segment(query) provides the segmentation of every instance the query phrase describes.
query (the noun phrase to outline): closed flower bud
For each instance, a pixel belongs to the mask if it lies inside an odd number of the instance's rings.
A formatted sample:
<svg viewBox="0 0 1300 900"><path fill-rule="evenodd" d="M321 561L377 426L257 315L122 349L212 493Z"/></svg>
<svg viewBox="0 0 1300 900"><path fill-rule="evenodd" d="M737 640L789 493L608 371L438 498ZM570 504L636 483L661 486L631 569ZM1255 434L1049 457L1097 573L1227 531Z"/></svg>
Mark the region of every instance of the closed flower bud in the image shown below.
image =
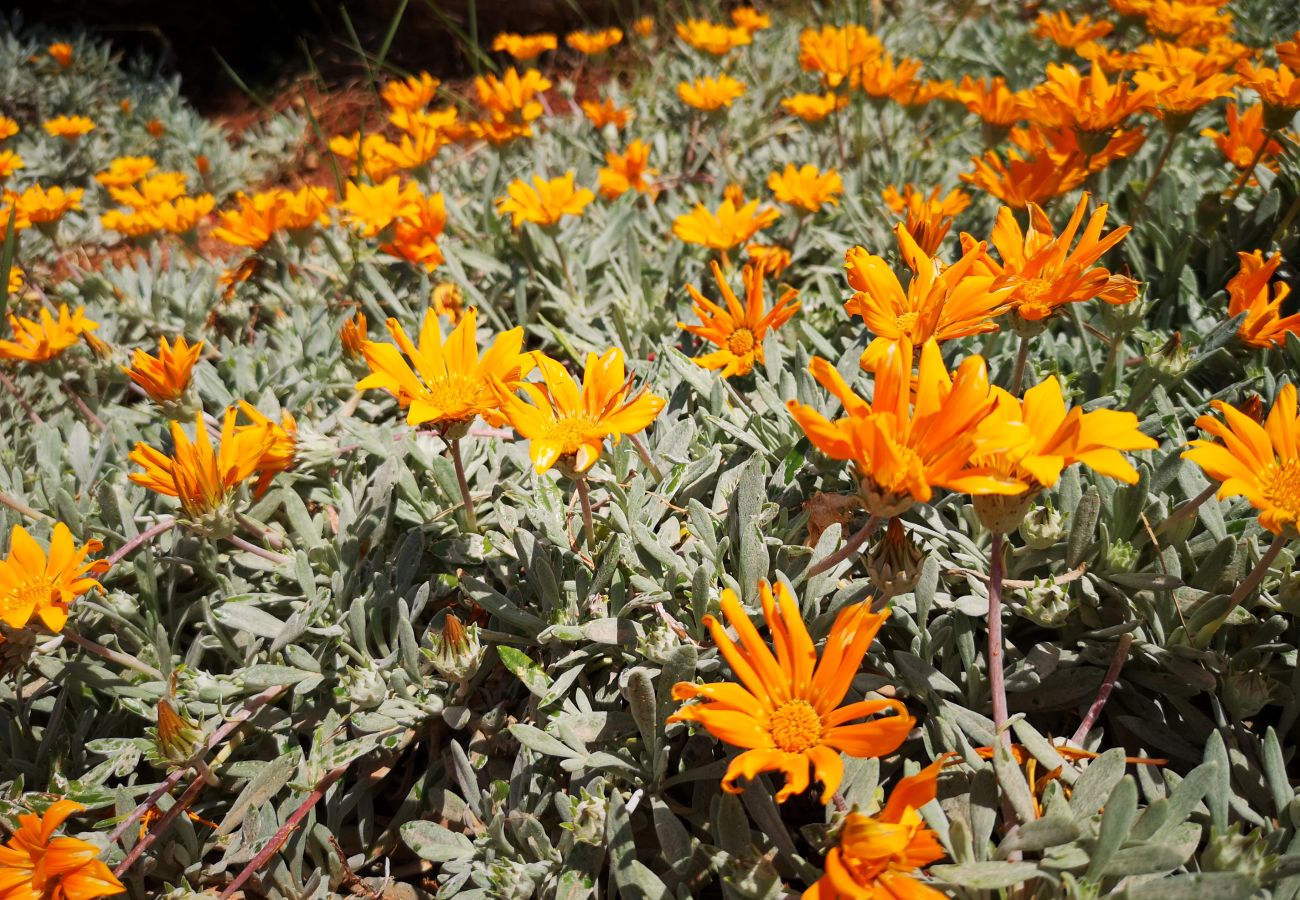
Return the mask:
<svg viewBox="0 0 1300 900"><path fill-rule="evenodd" d="M373 709L382 704L388 693L387 684L382 673L370 667L362 668L349 667L335 690L335 695L340 701L349 702L359 709Z"/></svg>
<svg viewBox="0 0 1300 900"><path fill-rule="evenodd" d="M1028 514L1019 525L1019 533L1029 547L1034 550L1046 550L1065 537L1066 531L1062 514L1049 505L1039 507Z"/></svg>
<svg viewBox="0 0 1300 900"><path fill-rule="evenodd" d="M1131 571L1138 558L1138 552L1132 543L1121 539L1114 539L1104 549L1102 556L1104 565L1108 570L1122 572Z"/></svg>
<svg viewBox="0 0 1300 900"><path fill-rule="evenodd" d="M1162 382L1169 383L1182 379L1187 373L1191 365L1191 353L1183 341L1181 332L1175 331L1163 345L1147 355L1147 361Z"/></svg>
<svg viewBox="0 0 1300 900"><path fill-rule="evenodd" d="M189 764L202 749L202 734L196 723L177 711L166 698L159 701L156 711L157 717L157 727L146 730L155 744L147 755L150 760L164 768L179 767Z"/></svg>
<svg viewBox="0 0 1300 900"><path fill-rule="evenodd" d="M1202 855L1198 861L1200 869L1207 872L1230 872L1259 884L1277 864L1277 856L1271 851L1260 830L1242 833L1243 823L1235 822L1226 833L1213 831Z"/></svg>
<svg viewBox="0 0 1300 900"><path fill-rule="evenodd" d="M296 441L294 452L294 465L300 469L310 471L318 471L331 469L339 463L339 442L336 438L308 426L299 426L295 435Z"/></svg>
<svg viewBox="0 0 1300 900"><path fill-rule="evenodd" d="M1013 611L1045 628L1054 628L1062 626L1076 607L1076 601L1071 598L1068 588L1049 582L1044 582L1028 590L1024 603Z"/></svg>
<svg viewBox="0 0 1300 900"><path fill-rule="evenodd" d="M585 787L580 790L580 797L568 797L571 808L571 820L562 826L571 831L576 841L599 846L604 843L607 802L603 789L603 784L598 784L596 793L589 793Z"/></svg>
<svg viewBox="0 0 1300 900"><path fill-rule="evenodd" d="M1030 510L1038 494L1036 490L1028 490L1018 495L978 495L973 497L973 506L981 524L991 532L1004 535L1016 530Z"/></svg>
<svg viewBox="0 0 1300 900"><path fill-rule="evenodd" d="M441 629L431 631L429 657L434 667L442 677L455 682L466 682L477 670L482 660L484 649L478 637L478 627L474 625L467 626L453 613L448 612L444 617Z"/></svg>
<svg viewBox="0 0 1300 900"><path fill-rule="evenodd" d="M874 541L867 555L867 570L876 588L881 595L891 597L912 591L919 580L927 554L908 534L902 524L901 519L893 517L883 533Z"/></svg>

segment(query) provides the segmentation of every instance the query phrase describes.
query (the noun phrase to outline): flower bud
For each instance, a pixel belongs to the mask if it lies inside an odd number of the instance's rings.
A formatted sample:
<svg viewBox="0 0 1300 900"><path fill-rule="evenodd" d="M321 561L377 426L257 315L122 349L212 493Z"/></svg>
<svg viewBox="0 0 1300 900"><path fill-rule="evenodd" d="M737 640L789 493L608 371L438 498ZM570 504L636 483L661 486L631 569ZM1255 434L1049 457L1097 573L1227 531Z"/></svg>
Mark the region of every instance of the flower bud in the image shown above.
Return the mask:
<svg viewBox="0 0 1300 900"><path fill-rule="evenodd" d="M1180 380L1185 376L1191 365L1191 353L1182 339L1181 332L1175 331L1164 344L1147 355L1147 362L1163 382L1168 383Z"/></svg>
<svg viewBox="0 0 1300 900"><path fill-rule="evenodd" d="M308 471L319 471L328 470L339 464L339 441L333 436L319 431L309 426L299 426L296 432L293 461L295 466Z"/></svg>
<svg viewBox="0 0 1300 900"><path fill-rule="evenodd" d="M156 709L157 726L146 731L153 740L153 746L146 756L153 762L165 768L185 766L195 759L202 748L202 734L197 725L174 708L168 699L160 699Z"/></svg>
<svg viewBox="0 0 1300 900"><path fill-rule="evenodd" d="M981 524L991 532L997 534L1007 534L1016 529L1024 519L1040 492L1032 489L1016 495L977 495L973 497L973 506Z"/></svg>
<svg viewBox="0 0 1300 900"><path fill-rule="evenodd" d="M1103 564L1107 570L1123 572L1131 571L1138 559L1138 551L1131 542L1121 539L1115 539L1105 546L1102 555Z"/></svg>
<svg viewBox="0 0 1300 900"><path fill-rule="evenodd" d="M593 794L582 788L579 797L568 797L571 808L571 820L563 826L572 832L575 841L601 846L604 842L607 801L602 788Z"/></svg>
<svg viewBox="0 0 1300 900"><path fill-rule="evenodd" d="M492 887L489 895L500 900L529 900L536 895L537 885L528 865L520 860L508 858L499 858L492 866L489 877Z"/></svg>
<svg viewBox="0 0 1300 900"><path fill-rule="evenodd" d="M361 709L375 709L387 698L388 686L382 673L368 666L364 668L349 667L335 690L335 695L341 702L349 702L355 707Z"/></svg>
<svg viewBox="0 0 1300 900"><path fill-rule="evenodd" d="M866 561L867 571L880 594L891 597L912 591L919 580L927 554L907 533L898 517L893 517L883 533L874 541L867 555Z"/></svg>
<svg viewBox="0 0 1300 900"><path fill-rule="evenodd" d="M465 626L457 616L449 611L445 616L440 630L431 630L429 657L434 667L441 676L450 681L465 682L477 671L484 655L484 649L479 639L477 625Z"/></svg>
<svg viewBox="0 0 1300 900"><path fill-rule="evenodd" d="M1227 832L1212 831L1208 842L1198 861L1201 871L1239 873L1258 884L1276 864L1276 857L1270 850L1259 829L1242 834L1242 823L1234 822Z"/></svg>
<svg viewBox="0 0 1300 900"><path fill-rule="evenodd" d="M1049 582L1044 582L1029 589L1023 604L1014 610L1015 613L1045 628L1056 628L1062 626L1078 604L1070 595L1068 588Z"/></svg>
<svg viewBox="0 0 1300 900"><path fill-rule="evenodd" d="M1034 550L1046 550L1064 538L1066 531L1062 514L1049 505L1037 507L1023 519L1019 526L1019 533L1029 547Z"/></svg>

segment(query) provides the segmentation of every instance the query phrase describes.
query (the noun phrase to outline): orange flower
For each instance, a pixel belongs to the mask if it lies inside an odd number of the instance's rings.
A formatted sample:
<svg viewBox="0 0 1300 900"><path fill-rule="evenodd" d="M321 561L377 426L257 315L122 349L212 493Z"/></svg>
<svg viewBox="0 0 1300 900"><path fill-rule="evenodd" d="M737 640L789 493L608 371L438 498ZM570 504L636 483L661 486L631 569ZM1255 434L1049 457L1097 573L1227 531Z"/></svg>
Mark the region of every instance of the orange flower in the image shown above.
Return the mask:
<svg viewBox="0 0 1300 900"><path fill-rule="evenodd" d="M1090 15L1084 15L1076 21L1065 11L1060 11L1054 14L1044 11L1039 13L1031 32L1034 36L1049 40L1066 49L1072 49L1088 41L1094 41L1111 33L1115 24L1105 20L1094 20Z"/></svg>
<svg viewBox="0 0 1300 900"><path fill-rule="evenodd" d="M726 280L718 263L713 261L710 268L726 305L726 310L707 299L692 285L686 285L693 302L694 310L702 324L693 326L678 321L679 327L717 346L718 350L695 359L696 364L709 369L721 369L722 377L749 375L755 363L764 363L764 342L767 332L779 329L800 309L800 304L794 301L798 294L797 290L787 289L769 311L764 307L763 269L751 264L744 267L742 275L746 291L746 303L742 306Z"/></svg>
<svg viewBox="0 0 1300 900"><path fill-rule="evenodd" d="M304 186L296 191L279 189L247 195L242 192L236 195L237 208L219 213L220 226L213 229L213 236L228 243L257 250L264 246L278 230L299 232L327 222L330 192L318 187Z"/></svg>
<svg viewBox="0 0 1300 900"><path fill-rule="evenodd" d="M772 22L770 15L764 14L749 6L734 7L730 12L730 16L734 25L752 33L769 28Z"/></svg>
<svg viewBox="0 0 1300 900"><path fill-rule="evenodd" d="M902 58L896 65L890 53L883 51L870 57L852 73L852 85L863 89L869 96L880 99L893 97L901 102L915 102L913 98L917 91L916 77L922 65L919 60Z"/></svg>
<svg viewBox="0 0 1300 900"><path fill-rule="evenodd" d="M1207 79L1233 67L1240 60L1250 55L1250 48L1231 41L1219 41L1203 50L1182 46L1162 40L1156 40L1141 45L1129 54L1129 63L1133 69L1177 76L1194 75L1199 79Z"/></svg>
<svg viewBox="0 0 1300 900"><path fill-rule="evenodd" d="M622 155L608 150L605 155L607 165L598 171L598 186L601 194L607 199L614 199L631 190L650 195L652 199L658 195L658 186L646 179L655 177L658 173L657 169L648 166L650 146L639 140L633 140Z"/></svg>
<svg viewBox="0 0 1300 900"><path fill-rule="evenodd" d="M759 583L760 601L775 653L767 646L732 590L723 590L720 609L738 636L733 641L720 621L710 614L703 621L739 684L678 682L671 691L677 701L701 700L684 706L667 720L699 723L716 738L745 750L731 761L720 785L727 793L741 793L738 779L752 780L765 771L781 772L786 782L775 798L779 803L805 791L814 779L821 783L820 801L827 804L842 784L844 770L841 752L857 758L881 757L896 751L916 723L898 699L864 699L842 705L868 649L890 612L871 613L871 597L843 608L835 619L820 657L794 597L784 583L777 583L775 593L765 580Z"/></svg>
<svg viewBox="0 0 1300 900"><path fill-rule="evenodd" d="M74 56L74 48L70 44L63 42L59 42L50 44L47 50L48 54L63 68L67 68L72 64Z"/></svg>
<svg viewBox="0 0 1300 900"><path fill-rule="evenodd" d="M802 894L802 900L886 900L891 897L912 900L942 900L946 895L915 880L910 873L940 859L945 855L935 833L926 826L919 809L937 798L937 778L946 761L942 757L914 775L901 779L893 788L883 809L873 817L853 811L846 816L837 845L829 850L825 860L823 877Z"/></svg>
<svg viewBox="0 0 1300 900"><path fill-rule="evenodd" d="M141 180L137 185L117 186L108 187L109 194L118 203L138 210L148 208L160 203L172 200L184 195L186 179L184 174L176 172L162 172Z"/></svg>
<svg viewBox="0 0 1300 900"><path fill-rule="evenodd" d="M295 462L297 446L297 420L287 411L282 411L280 425L276 423L247 402L239 401L238 408L252 421L252 425L235 427L236 437L241 433L249 433L258 440L269 434L270 440L257 462L254 470L260 475L254 490L254 498L261 498L269 487L272 480L277 473L289 470Z"/></svg>
<svg viewBox="0 0 1300 900"><path fill-rule="evenodd" d="M118 232L128 238L137 239L151 235L160 230L162 223L149 211L112 209L100 215L100 223L104 229Z"/></svg>
<svg viewBox="0 0 1300 900"><path fill-rule="evenodd" d="M431 302L430 309L440 316L445 316L453 326L461 320L465 311L463 292L455 282L442 282L434 286L431 295Z"/></svg>
<svg viewBox="0 0 1300 900"><path fill-rule="evenodd" d="M1226 112L1226 133L1207 128L1200 132L1201 136L1211 138L1230 163L1238 169L1245 169L1276 156L1283 151L1283 145L1271 138L1264 126L1265 109L1262 104L1255 104L1240 114L1236 103L1229 103Z"/></svg>
<svg viewBox="0 0 1300 900"><path fill-rule="evenodd" d="M781 274L791 263L791 252L786 248L779 245L770 245L755 243L750 243L745 247L748 261L756 267L766 276L778 278Z"/></svg>
<svg viewBox="0 0 1300 900"><path fill-rule="evenodd" d="M759 210L756 198L738 207L731 199L724 199L716 214L707 209L703 204L697 203L690 213L677 217L673 225L673 234L682 241L725 251L748 241L759 231L776 221L779 216L777 210L770 208Z"/></svg>
<svg viewBox="0 0 1300 900"><path fill-rule="evenodd" d="M26 189L15 198L14 205L17 212L16 228L22 228L29 224L51 224L56 222L68 212L81 209L80 202L84 194L84 188L75 188L65 191L62 187L54 186L47 190L38 184Z"/></svg>
<svg viewBox="0 0 1300 900"><path fill-rule="evenodd" d="M1300 30L1298 30L1289 41L1277 43L1275 48L1279 61L1293 71L1300 71Z"/></svg>
<svg viewBox="0 0 1300 900"><path fill-rule="evenodd" d="M1027 117L1030 112L1030 100L1024 93L1010 90L1005 79L999 76L977 81L967 75L963 77L955 93L956 99L965 106L967 110L992 126L1006 128Z"/></svg>
<svg viewBox="0 0 1300 900"><path fill-rule="evenodd" d="M1300 79L1286 64L1280 64L1275 70L1243 61L1236 66L1243 84L1258 93L1264 106L1264 120L1266 127L1277 130L1287 125L1300 108Z"/></svg>
<svg viewBox="0 0 1300 900"><path fill-rule="evenodd" d="M574 31L565 36L565 42L571 48L586 55L597 55L619 44L623 39L623 32L617 28L608 28L603 30L593 31Z"/></svg>
<svg viewBox="0 0 1300 900"><path fill-rule="evenodd" d="M165 337L159 337L159 356L152 356L147 351L137 348L133 353L131 366L121 368L151 399L160 404L174 403L182 397L189 385L193 368L198 361L204 345L202 341L189 346L183 337L177 337L173 346L169 346Z"/></svg>
<svg viewBox="0 0 1300 900"><path fill-rule="evenodd" d="M783 109L806 122L816 122L824 119L836 110L844 108L848 103L847 97L838 96L832 92L828 92L823 95L802 93L781 99L780 104Z"/></svg>
<svg viewBox="0 0 1300 900"><path fill-rule="evenodd" d="M1213 38L1228 34L1233 26L1232 13L1218 9L1222 3L1197 3L1180 0L1151 0L1144 12L1147 29L1155 35L1177 40L1181 43L1192 45L1204 44Z"/></svg>
<svg viewBox="0 0 1300 900"><path fill-rule="evenodd" d="M791 205L806 213L815 213L825 204L838 206L838 196L844 192L841 176L833 169L821 173L812 163L797 168L793 163L788 163L783 171L770 173L767 183L777 200Z"/></svg>
<svg viewBox="0 0 1300 900"><path fill-rule="evenodd" d="M910 184L905 184L901 195L892 184L881 195L887 206L896 214L905 216L904 227L924 253L931 256L936 254L949 230L954 218L969 207L971 196L957 187L940 197L941 188L935 187L927 196Z"/></svg>
<svg viewBox="0 0 1300 900"><path fill-rule="evenodd" d="M717 56L722 56L739 46L751 44L751 34L749 30L738 26L732 27L693 18L683 22L678 22L675 27L677 35L686 43L694 49Z"/></svg>
<svg viewBox="0 0 1300 900"><path fill-rule="evenodd" d="M0 142L19 133L20 127L16 121L4 115L0 115Z"/></svg>
<svg viewBox="0 0 1300 900"><path fill-rule="evenodd" d="M1191 73L1183 74L1167 70L1146 71L1134 74L1134 82L1139 88L1149 90L1157 113L1170 129L1177 131L1185 127L1190 121L1194 112L1210 102L1231 95L1238 80L1233 74L1216 74L1202 79Z"/></svg>
<svg viewBox="0 0 1300 900"><path fill-rule="evenodd" d="M509 385L494 379L501 405L501 411L514 429L530 442L529 451L536 472L541 474L558 465L565 474L575 478L588 471L600 457L606 438L617 444L623 435L637 433L648 427L665 405L665 401L644 388L633 393L626 371L622 352L615 347L599 357L594 353L588 353L581 387L576 383L561 363L541 353L534 354L544 384L522 383L519 387L528 396L526 401L517 396Z"/></svg>
<svg viewBox="0 0 1300 900"><path fill-rule="evenodd" d="M404 110L409 112L424 109L433 101L440 81L425 71L407 78L388 81L381 90L381 95L386 104L393 110Z"/></svg>
<svg viewBox="0 0 1300 900"><path fill-rule="evenodd" d="M60 304L57 320L45 307L40 310L39 321L18 317L10 313L7 319L14 334L14 340L0 340L0 359L22 360L31 363L44 363L54 359L76 343L80 337L98 328L99 324L86 318L84 307L77 307L75 312L70 313L66 304Z"/></svg>
<svg viewBox="0 0 1300 900"><path fill-rule="evenodd" d="M432 271L443 262L445 258L437 242L445 227L446 217L443 194L437 193L427 197L417 193L410 207L395 221L392 240L380 247L385 252L422 266L428 271Z"/></svg>
<svg viewBox="0 0 1300 900"><path fill-rule="evenodd" d="M1082 75L1073 65L1048 64L1047 80L1036 93L1038 104L1034 111L1039 123L1046 125L1068 125L1081 135L1109 135L1117 129L1132 115L1144 109L1151 99L1150 90L1134 86L1123 80L1108 81L1100 67L1094 66L1087 76Z"/></svg>
<svg viewBox="0 0 1300 900"><path fill-rule="evenodd" d="M722 72L716 78L710 77L697 78L692 82L681 82L677 87L677 93L680 99L689 106L702 111L711 112L729 106L746 91L745 85Z"/></svg>
<svg viewBox="0 0 1300 900"><path fill-rule="evenodd" d="M362 359L364 343L368 340L367 321L364 312L357 312L354 317L347 319L340 328L339 335L343 353L346 358L353 361Z"/></svg>
<svg viewBox="0 0 1300 900"><path fill-rule="evenodd" d="M71 116L61 115L42 123L43 129L51 136L70 140L74 140L88 133L96 128L96 124L89 118L82 116Z"/></svg>
<svg viewBox="0 0 1300 900"><path fill-rule="evenodd" d="M624 129L634 117L634 112L631 107L617 107L611 99L607 97L598 102L592 101L581 101L580 105L584 114L594 127L601 128L611 124L617 129Z"/></svg>
<svg viewBox="0 0 1300 900"><path fill-rule="evenodd" d="M337 206L345 223L351 225L364 237L371 238L378 236L401 218L416 218L420 217L422 196L417 184L410 182L403 184L395 174L378 185L360 184L350 181L345 184L345 198Z"/></svg>
<svg viewBox="0 0 1300 900"><path fill-rule="evenodd" d="M807 29L801 32L799 42L800 49L799 62L804 71L821 73L824 85L832 89L837 87L854 73L870 58L884 50L881 42L860 25L852 25L841 27L827 25L817 29Z"/></svg>
<svg viewBox="0 0 1300 900"><path fill-rule="evenodd" d="M160 138L166 133L166 129L163 123L157 119L150 119L146 124L146 130L153 138Z"/></svg>
<svg viewBox="0 0 1300 900"><path fill-rule="evenodd" d="M172 202L163 202L150 209L151 216L162 229L174 234L185 235L193 232L201 221L212 212L216 201L211 194L203 194L196 197L181 197Z"/></svg>
<svg viewBox="0 0 1300 900"><path fill-rule="evenodd" d="M1041 203L1080 186L1089 174L1081 156L1064 162L1044 152L1031 153L1010 147L1005 153L1005 163L997 151L989 150L981 157L972 157L975 172L959 174L961 180L983 190L1015 208L1023 208L1030 202Z"/></svg>
<svg viewBox="0 0 1300 900"><path fill-rule="evenodd" d="M101 541L91 540L79 548L75 546L70 530L63 522L56 522L51 535L48 555L22 526L15 525L10 533L8 557L0 561L0 621L14 630L25 628L34 616L52 632L59 633L67 622L70 603L93 588L103 588L95 577L109 571L110 563L106 560L87 560L88 556L102 550ZM5 867L4 851L0 848L0 872Z"/></svg>
<svg viewBox="0 0 1300 900"><path fill-rule="evenodd" d="M151 157L141 156L137 157L118 157L112 160L108 169L95 175L95 180L106 187L126 187L136 183L156 167L156 163Z"/></svg>
<svg viewBox="0 0 1300 900"><path fill-rule="evenodd" d="M1244 313L1246 317L1239 327L1238 334L1247 345L1262 349L1285 346L1287 333L1300 334L1300 313L1282 317L1281 308L1291 289L1285 281L1274 282L1270 300L1270 284L1284 257L1276 252L1265 263L1261 250L1256 250L1250 253L1238 252L1241 270L1228 281L1229 317L1235 317Z"/></svg>
<svg viewBox="0 0 1300 900"><path fill-rule="evenodd" d="M903 355L910 357L910 349L932 341L941 341L998 330L992 319L1008 308L1013 287L996 285L994 277L980 269L984 253L983 244L966 249L960 260L944 268L923 251L902 223L895 230L904 262L914 272L905 292L888 261L857 245L846 252L846 276L855 292L845 305L848 314L861 316L874 337L861 358L862 367L871 372L893 345L903 344Z"/></svg>
<svg viewBox="0 0 1300 900"><path fill-rule="evenodd" d="M632 27L634 32L641 38L648 38L652 36L654 32L654 21L651 16L645 15L634 20Z"/></svg>
<svg viewBox="0 0 1300 900"><path fill-rule="evenodd" d="M594 193L587 188L575 189L575 174L570 170L563 176L547 180L538 175L532 175L533 187L518 179L513 180L507 187L508 195L497 199L496 203L498 212L502 214L509 213L512 218L512 227L519 228L525 221L534 223L545 228L557 225L565 215L580 216L587 205L594 200Z"/></svg>
<svg viewBox="0 0 1300 900"><path fill-rule="evenodd" d="M70 815L86 808L70 799L60 799L51 804L42 817L28 812L19 816L20 826L7 843L0 847L0 880L7 900L89 900L124 893L126 889L99 858L100 849L91 843L65 835L56 837L54 833Z"/></svg>
<svg viewBox="0 0 1300 900"><path fill-rule="evenodd" d="M492 51L505 52L516 60L525 61L533 59L543 52L556 50L557 46L557 36L551 33L539 33L526 35L504 32L496 35L492 44Z"/></svg>
<svg viewBox="0 0 1300 900"><path fill-rule="evenodd" d="M537 119L542 113L542 105L534 99L539 94L551 88L552 83L535 69L528 69L521 75L514 67L510 67L500 79L492 74L475 78L474 85L480 103L493 117L525 123Z"/></svg>
<svg viewBox="0 0 1300 900"><path fill-rule="evenodd" d="M0 152L0 182L3 182L13 175L17 170L25 166L23 159L15 151L6 150Z"/></svg>

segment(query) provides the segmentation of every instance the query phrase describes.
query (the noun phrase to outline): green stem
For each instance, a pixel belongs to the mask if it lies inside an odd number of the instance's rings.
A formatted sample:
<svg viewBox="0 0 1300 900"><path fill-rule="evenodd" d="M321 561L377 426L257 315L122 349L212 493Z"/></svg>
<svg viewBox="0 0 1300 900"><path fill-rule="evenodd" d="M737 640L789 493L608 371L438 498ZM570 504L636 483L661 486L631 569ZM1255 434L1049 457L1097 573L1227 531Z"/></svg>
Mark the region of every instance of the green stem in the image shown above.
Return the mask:
<svg viewBox="0 0 1300 900"><path fill-rule="evenodd" d="M993 532L990 552L990 576L988 590L989 604L987 661L995 732L998 740L1011 749L1011 738L1007 731L1008 707L1006 694L1004 664L1004 646L1002 624L1002 590L1005 573L1002 557L1004 538L1001 532Z"/></svg>
<svg viewBox="0 0 1300 900"><path fill-rule="evenodd" d="M476 514L460 451L460 439L453 439L448 442L448 448L455 470L462 498L462 506L464 513L464 524L467 532L478 532L478 526Z"/></svg>

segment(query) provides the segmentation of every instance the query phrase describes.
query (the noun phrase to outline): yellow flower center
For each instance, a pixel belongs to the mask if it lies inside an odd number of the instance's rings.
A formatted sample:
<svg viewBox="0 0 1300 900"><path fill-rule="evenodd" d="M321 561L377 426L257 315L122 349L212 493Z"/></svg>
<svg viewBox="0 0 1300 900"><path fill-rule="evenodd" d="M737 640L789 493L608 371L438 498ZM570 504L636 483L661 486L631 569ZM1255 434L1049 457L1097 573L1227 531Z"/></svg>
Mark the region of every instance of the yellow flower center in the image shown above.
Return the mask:
<svg viewBox="0 0 1300 900"><path fill-rule="evenodd" d="M727 341L727 349L736 356L742 356L752 352L756 345L755 336L749 328L739 328L732 332Z"/></svg>
<svg viewBox="0 0 1300 900"><path fill-rule="evenodd" d="M556 419L550 430L545 436L546 440L559 443L561 456L575 455L585 439L596 428L595 424L588 416L579 414Z"/></svg>
<svg viewBox="0 0 1300 900"><path fill-rule="evenodd" d="M1275 464L1266 471L1261 479L1264 497L1274 507L1284 514L1289 521L1293 523L1300 521L1300 459L1293 459L1281 464Z"/></svg>
<svg viewBox="0 0 1300 900"><path fill-rule="evenodd" d="M769 716L768 727L774 743L778 749L791 753L801 753L816 745L820 740L822 732L822 721L815 709L806 700L797 699L786 702Z"/></svg>
<svg viewBox="0 0 1300 900"><path fill-rule="evenodd" d="M472 407L477 405L480 383L474 382L462 375L452 374L444 378L438 379L427 385L427 399L450 417L460 417L466 407Z"/></svg>
<svg viewBox="0 0 1300 900"><path fill-rule="evenodd" d="M48 603L53 592L54 581L47 577L33 577L19 585L18 588L0 596L0 609L7 613L30 606L37 609L44 603Z"/></svg>
<svg viewBox="0 0 1300 900"><path fill-rule="evenodd" d="M916 312L907 312L895 317L895 324L901 334L911 336L917 325L919 314Z"/></svg>
<svg viewBox="0 0 1300 900"><path fill-rule="evenodd" d="M1017 304L1017 309L1022 317L1032 319L1042 319L1051 313L1052 307L1044 298L1049 294L1052 288L1052 282L1042 278L1033 278L1022 282L1012 294L1010 299Z"/></svg>

